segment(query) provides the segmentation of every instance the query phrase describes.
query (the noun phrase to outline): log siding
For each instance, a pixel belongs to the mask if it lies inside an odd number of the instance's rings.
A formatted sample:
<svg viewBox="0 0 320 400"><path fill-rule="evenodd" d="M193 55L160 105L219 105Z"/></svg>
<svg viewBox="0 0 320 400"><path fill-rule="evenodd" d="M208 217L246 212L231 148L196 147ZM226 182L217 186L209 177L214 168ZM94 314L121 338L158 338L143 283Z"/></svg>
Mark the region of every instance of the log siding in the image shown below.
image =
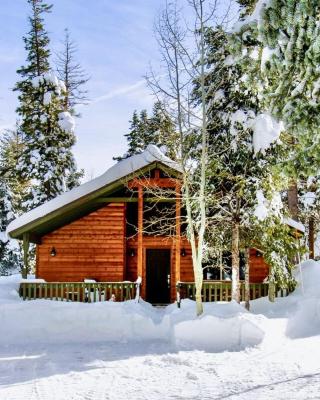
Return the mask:
<svg viewBox="0 0 320 400"><path fill-rule="evenodd" d="M62 282L81 281L85 279L94 279L98 281L124 281L125 251L125 203L111 203L106 206L56 230L42 237L42 243L37 246L37 256L38 254L36 276L44 279L49 282L56 281ZM54 247L56 252L56 256L51 256L51 252Z"/></svg>

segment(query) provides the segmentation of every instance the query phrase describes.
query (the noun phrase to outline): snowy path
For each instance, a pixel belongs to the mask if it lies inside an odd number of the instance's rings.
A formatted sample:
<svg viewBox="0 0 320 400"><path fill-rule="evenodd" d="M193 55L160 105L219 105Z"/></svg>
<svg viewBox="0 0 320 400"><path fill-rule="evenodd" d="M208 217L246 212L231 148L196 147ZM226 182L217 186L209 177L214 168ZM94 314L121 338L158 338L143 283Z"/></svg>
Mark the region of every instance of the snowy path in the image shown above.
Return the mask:
<svg viewBox="0 0 320 400"><path fill-rule="evenodd" d="M134 400L177 399L241 399L252 400L262 399L293 400L320 399L320 337L303 339L288 340L284 343L275 343L272 349L261 347L240 352L209 353L198 351L184 351L176 352L163 342L153 342L142 344L124 344L58 345L48 348L42 345L30 348L0 349L0 400L63 400L120 400L129 398Z"/></svg>

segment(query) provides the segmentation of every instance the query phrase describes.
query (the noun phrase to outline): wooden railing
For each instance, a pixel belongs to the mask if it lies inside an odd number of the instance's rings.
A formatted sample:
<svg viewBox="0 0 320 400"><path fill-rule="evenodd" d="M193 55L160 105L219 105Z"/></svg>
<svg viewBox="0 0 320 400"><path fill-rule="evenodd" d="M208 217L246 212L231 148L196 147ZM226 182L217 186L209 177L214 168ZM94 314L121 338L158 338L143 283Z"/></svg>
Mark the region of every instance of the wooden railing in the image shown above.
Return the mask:
<svg viewBox="0 0 320 400"><path fill-rule="evenodd" d="M204 281L203 284L202 295L202 299L204 302L231 301L231 281ZM178 300L186 298L195 299L195 282L178 282L177 287L177 294ZM250 299L252 300L257 299L261 297L268 296L268 291L269 287L268 283L250 283ZM285 297L290 293L285 289L280 289L275 291L275 297ZM240 301L244 301L245 297L245 285L242 280L240 283Z"/></svg>
<svg viewBox="0 0 320 400"><path fill-rule="evenodd" d="M139 285L133 282L99 282L95 283L73 282L47 282L43 283L25 282L20 283L19 293L23 300L44 299L63 301L94 302L109 301L107 300L118 301L122 301L134 299Z"/></svg>

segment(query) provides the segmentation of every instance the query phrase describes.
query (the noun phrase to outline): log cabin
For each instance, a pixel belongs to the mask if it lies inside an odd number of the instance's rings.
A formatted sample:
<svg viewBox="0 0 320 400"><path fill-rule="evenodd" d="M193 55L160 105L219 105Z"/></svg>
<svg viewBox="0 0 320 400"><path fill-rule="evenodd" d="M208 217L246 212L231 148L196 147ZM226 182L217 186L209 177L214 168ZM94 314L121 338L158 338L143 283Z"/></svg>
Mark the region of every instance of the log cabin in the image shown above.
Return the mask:
<svg viewBox="0 0 320 400"><path fill-rule="evenodd" d="M143 153L124 159L113 166L101 176L57 197L21 216L9 225L8 232L12 238L23 240L25 272L29 269L29 245L33 242L36 246L35 276L39 280L29 283L34 285L33 290L25 281L24 298L33 297L80 299L84 301L86 296L81 294L82 290L94 292L94 301L116 295L117 299L122 300L133 297L132 290L137 279L142 283L138 293L142 298L153 304L167 304L176 300L178 295L192 297L194 293L191 247L185 235L185 227L182 219L184 211L181 204L180 192L181 184L181 170L179 165L167 157L155 145L149 145ZM231 293L230 277L220 271L217 276L214 269L206 268L205 272L204 301L229 300ZM269 272L269 268L259 251L250 249L250 279L253 297L265 295L267 289L263 283ZM84 289L83 282L87 282Z"/></svg>

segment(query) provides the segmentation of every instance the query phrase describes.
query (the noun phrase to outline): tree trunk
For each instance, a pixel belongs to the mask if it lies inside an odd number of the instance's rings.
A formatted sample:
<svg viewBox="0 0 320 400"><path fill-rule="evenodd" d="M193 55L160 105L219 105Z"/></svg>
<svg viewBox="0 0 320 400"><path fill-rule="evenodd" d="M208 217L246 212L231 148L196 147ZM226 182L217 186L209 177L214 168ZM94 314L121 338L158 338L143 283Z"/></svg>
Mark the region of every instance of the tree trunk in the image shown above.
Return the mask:
<svg viewBox="0 0 320 400"><path fill-rule="evenodd" d="M192 259L193 269L195 281L196 294L195 298L196 302L196 311L197 317L203 313L202 296L203 272L202 263L203 253L203 249L202 247L204 231L200 229L197 242L196 237L193 227L193 223L191 205L189 190L189 185L186 179L184 182L185 192L185 200L187 215L187 220L190 227L190 241L192 253Z"/></svg>
<svg viewBox="0 0 320 400"><path fill-rule="evenodd" d="M195 275L196 298L196 312L197 316L200 316L203 312L202 294L203 278L202 264L201 264L199 269L199 264L197 267L197 272ZM200 272L201 270L201 274Z"/></svg>
<svg viewBox="0 0 320 400"><path fill-rule="evenodd" d="M239 224L238 222L234 222L232 228L232 300L236 301L236 302L240 303L239 277Z"/></svg>
<svg viewBox="0 0 320 400"><path fill-rule="evenodd" d="M308 224L309 225L308 230L308 237L309 253L309 257L310 259L314 259L315 253L314 255L315 250L314 245L315 247L315 235L314 222L314 218L312 215L309 219Z"/></svg>
<svg viewBox="0 0 320 400"><path fill-rule="evenodd" d="M270 302L274 302L275 300L275 292L276 288L275 287L275 283L273 279L270 281L269 279L268 297Z"/></svg>
<svg viewBox="0 0 320 400"><path fill-rule="evenodd" d="M248 248L246 249L245 250L245 307L249 312L250 306L250 262L249 264L250 258L250 249Z"/></svg>
<svg viewBox="0 0 320 400"><path fill-rule="evenodd" d="M297 183L296 181L292 181L287 192L288 194L288 207L292 218L296 220L298 219L299 208L298 207L298 194Z"/></svg>

